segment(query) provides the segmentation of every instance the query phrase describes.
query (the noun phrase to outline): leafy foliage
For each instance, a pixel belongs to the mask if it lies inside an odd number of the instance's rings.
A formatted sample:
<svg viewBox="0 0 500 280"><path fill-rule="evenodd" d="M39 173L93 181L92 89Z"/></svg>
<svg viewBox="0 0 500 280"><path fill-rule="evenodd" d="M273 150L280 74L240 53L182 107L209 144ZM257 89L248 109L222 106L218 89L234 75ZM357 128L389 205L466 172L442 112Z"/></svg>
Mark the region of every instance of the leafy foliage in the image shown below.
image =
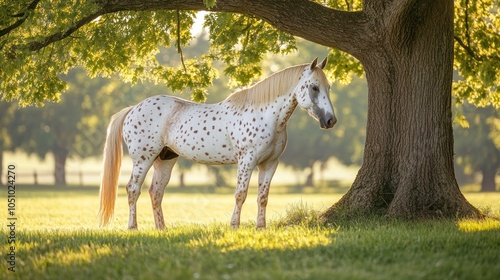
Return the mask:
<svg viewBox="0 0 500 280"><path fill-rule="evenodd" d="M455 59L454 66L462 78L454 84L454 92L457 102L461 103L466 100L475 105L483 107L490 105L500 108L500 66L500 6L498 1L492 0L461 0L459 4L455 6Z"/></svg>
<svg viewBox="0 0 500 280"><path fill-rule="evenodd" d="M175 45L182 56L182 48L190 44L192 37L191 31L196 13L192 11L123 11L107 14L92 1L73 0L69 1L1 1L0 6L0 63L2 67L0 74L0 91L3 100L19 100L20 105L36 104L41 105L46 101L58 101L67 84L58 76L80 65L92 76L106 76L117 74L126 81L133 83L146 80L164 84L176 91L189 91L193 100L204 101L207 93L206 88L211 86L218 73L213 66L215 61L225 62L224 73L230 76L229 82L231 86L247 85L262 74L261 62L267 53L286 54L296 50L295 38L289 34L279 31L269 24L257 18L231 13L206 13L205 25L210 32L211 47L208 53L176 64L162 65L157 56L161 47L168 48ZM500 106L499 80L500 56L498 52L500 44L500 6L496 0L461 0L455 4L455 69L459 72L461 79L455 83L454 92L457 102L468 101L479 106ZM351 74L362 75L363 71L361 64L351 56L332 48L329 59L337 62L329 69L329 78L347 83L351 81ZM362 0L338 1L316 1L325 6L346 11L362 11ZM212 8L218 4L213 0L203 0L204 6Z"/></svg>
<svg viewBox="0 0 500 280"><path fill-rule="evenodd" d="M260 63L264 55L269 52L273 53L286 54L296 49L294 36L278 31L270 25L261 20L237 14L223 13L210 13L205 18L205 26L209 28L211 42L210 53L211 58L223 61L226 65L224 73L233 79L230 82L233 86L249 84L253 79L258 78L261 74L262 70Z"/></svg>
<svg viewBox="0 0 500 280"><path fill-rule="evenodd" d="M168 48L175 44L180 48L189 44L192 38L190 31L194 21L195 13L191 11L168 11L122 12L100 15L96 15L96 9L89 1L42 1L25 15L27 21L0 38L0 64L5 65L0 75L2 98L6 100L18 99L21 105L34 104L43 105L45 101L60 101L60 93L67 88L67 84L61 80L58 73L66 73L74 67L81 66L93 77L98 76L108 77L116 73L124 80L132 83L147 80L165 84L176 92L190 89L192 100L204 101L207 93L206 88L212 85L213 79L218 77L218 73L212 65L215 60L223 60L227 65L225 73L232 77L232 85L246 85L261 74L260 60L266 52L287 53L295 49L293 36L280 32L261 20L233 14L208 14L205 25L212 31L213 44L209 53L198 58L189 59L176 66L160 64L156 56L160 47ZM0 29L5 30L14 24L15 14L29 6L27 2L9 1L2 3L2 13L0 13ZM61 36L79 21L89 21L70 36L44 46L43 39ZM215 1L206 1L207 6L214 5Z"/></svg>

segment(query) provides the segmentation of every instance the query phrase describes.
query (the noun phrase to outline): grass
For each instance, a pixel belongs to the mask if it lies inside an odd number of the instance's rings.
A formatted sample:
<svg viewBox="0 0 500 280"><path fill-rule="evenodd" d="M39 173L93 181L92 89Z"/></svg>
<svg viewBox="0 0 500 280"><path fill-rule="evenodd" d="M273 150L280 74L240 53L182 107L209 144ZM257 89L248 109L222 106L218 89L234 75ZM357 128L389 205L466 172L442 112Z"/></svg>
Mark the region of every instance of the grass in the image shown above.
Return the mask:
<svg viewBox="0 0 500 280"><path fill-rule="evenodd" d="M126 199L121 189L116 208L116 219L110 227L102 229L97 227L96 217L97 205L97 188L68 188L64 192L52 189L38 190L18 188L16 214L18 218L16 232L16 273L7 271L6 253L8 249L6 227L2 226L0 237L3 258L0 262L0 279L7 279L497 279L500 275L500 221L493 219L478 221L465 220L453 221L448 220L412 222L372 219L339 222L327 227L318 226L313 215L340 198L341 194L271 194L268 212L269 226L267 230L255 230L253 221L256 215L255 194L250 194L243 210L243 226L237 231L231 230L228 224L233 205L232 195L223 193L170 193L165 196L164 207L168 229L162 233L153 229L154 225L146 190L139 200L139 230L132 232L126 230L128 210ZM500 193L466 193L468 200L493 215L500 216ZM7 223L6 204L0 212L0 221ZM7 201L2 193L2 201Z"/></svg>

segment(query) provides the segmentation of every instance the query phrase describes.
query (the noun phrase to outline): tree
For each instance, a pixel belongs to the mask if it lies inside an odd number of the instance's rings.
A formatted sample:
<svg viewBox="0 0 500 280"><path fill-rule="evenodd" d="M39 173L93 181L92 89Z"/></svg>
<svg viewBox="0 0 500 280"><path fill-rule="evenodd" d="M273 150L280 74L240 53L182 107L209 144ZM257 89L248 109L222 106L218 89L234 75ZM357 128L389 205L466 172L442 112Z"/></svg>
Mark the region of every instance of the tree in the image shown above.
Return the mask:
<svg viewBox="0 0 500 280"><path fill-rule="evenodd" d="M13 122L14 117L14 113L17 107L16 103L10 102L0 102L0 186L3 186L3 155L4 151L8 150L12 148L12 136L13 132L11 127L8 125Z"/></svg>
<svg viewBox="0 0 500 280"><path fill-rule="evenodd" d="M472 175L477 172L480 172L482 176L481 185L481 191L486 192L496 191L496 182L495 178L500 168L500 143L496 143L500 134L499 128L494 125L500 118L500 113L491 106L483 108L477 108L467 104L463 104L463 110L468 119L467 127L463 127L457 124L455 126L455 132L456 138L455 147L458 168L461 168L465 174Z"/></svg>
<svg viewBox="0 0 500 280"><path fill-rule="evenodd" d="M410 219L425 217L480 217L479 211L468 203L458 188L453 169L453 144L451 103L453 66L457 68L465 80L455 88L462 98L498 106L498 92L500 60L498 55L499 35L498 3L486 0L464 0L454 9L454 0L408 0L322 1L323 5L310 1L235 1L231 0L205 1L197 0L141 1L136 0L106 1L100 0L70 3L33 1L11 1L2 7L0 36L0 63L6 66L0 75L1 87L6 99L19 98L21 102L43 102L46 98L58 99L57 93L64 87L56 74L80 64L93 75L120 72L122 77L133 82L145 77L164 82L175 91L191 86L193 99L202 101L204 90L216 75L211 63L217 59L226 63L225 73L230 75L234 84L245 84L261 73L258 63L266 52L286 53L294 49L294 35L332 48L330 73L337 76L352 72L360 74L364 71L368 86L368 111L363 164L350 190L342 199L322 215L326 220L338 214L351 215L377 213ZM208 14L206 20L212 42L209 53L198 59L188 59L176 68L160 65L154 57L158 46L175 44L182 56L182 46L189 42L189 30L196 10L223 12ZM336 50L351 54L355 60ZM484 86L480 91L476 91L481 82ZM454 14L458 15L454 24Z"/></svg>
<svg viewBox="0 0 500 280"><path fill-rule="evenodd" d="M94 95L78 88L74 88L74 90L66 92L60 103L49 103L43 109L34 107L18 109L15 113L15 121L9 125L15 130L13 149L20 149L24 151L28 154L35 154L42 159L49 153L54 156L54 180L56 185L66 185L66 161L69 156L76 153L75 144L80 143L75 140L80 133L78 125L84 116L85 98L89 98ZM92 90L92 86L87 89Z"/></svg>
<svg viewBox="0 0 500 280"><path fill-rule="evenodd" d="M42 108L31 107L14 110L11 119L6 125L11 132L12 141L9 148L13 150L17 149L44 159L48 154L52 154L54 158L54 181L56 185L66 185L66 162L69 157L75 157L84 158L90 156L100 155L102 151L107 123L100 120L107 119L119 108L126 106L131 102L136 101L132 98L137 94L118 79L89 79L83 70L71 70L64 78L70 85L64 94L59 103L48 103ZM122 95L119 100L111 95L119 91Z"/></svg>

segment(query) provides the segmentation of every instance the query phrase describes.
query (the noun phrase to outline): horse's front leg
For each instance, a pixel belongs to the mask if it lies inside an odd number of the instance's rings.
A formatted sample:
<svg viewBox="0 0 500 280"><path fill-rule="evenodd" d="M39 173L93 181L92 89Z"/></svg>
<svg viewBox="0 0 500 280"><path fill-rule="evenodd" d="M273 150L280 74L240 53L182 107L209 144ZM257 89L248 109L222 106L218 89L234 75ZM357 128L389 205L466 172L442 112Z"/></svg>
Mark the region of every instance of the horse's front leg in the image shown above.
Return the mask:
<svg viewBox="0 0 500 280"><path fill-rule="evenodd" d="M240 222L240 217L243 204L246 200L249 182L252 174L252 172L255 167L255 158L253 153L249 153L238 161L238 182L237 187L235 193L235 205L230 225L231 225L231 228L235 229L239 228Z"/></svg>
<svg viewBox="0 0 500 280"><path fill-rule="evenodd" d="M129 210L129 220L128 229L135 230L137 229L137 200L141 193L141 187L146 175L147 171L151 164L141 164L135 163L133 168L131 177L128 184L126 188L128 196Z"/></svg>
<svg viewBox="0 0 500 280"><path fill-rule="evenodd" d="M266 228L266 208L268 201L268 197L270 186L271 181L279 162L277 158L275 160L258 165L259 171L259 181L257 202L258 206L258 212L256 224L256 228Z"/></svg>

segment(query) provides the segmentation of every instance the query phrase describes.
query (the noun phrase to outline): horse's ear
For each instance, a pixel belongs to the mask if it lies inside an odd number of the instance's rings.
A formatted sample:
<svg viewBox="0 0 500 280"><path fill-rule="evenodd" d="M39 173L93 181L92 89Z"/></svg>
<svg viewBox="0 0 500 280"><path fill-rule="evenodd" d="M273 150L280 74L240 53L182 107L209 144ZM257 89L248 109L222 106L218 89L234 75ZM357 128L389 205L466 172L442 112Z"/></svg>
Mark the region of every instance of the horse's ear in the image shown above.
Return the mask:
<svg viewBox="0 0 500 280"><path fill-rule="evenodd" d="M322 68L323 70L326 65L328 61L328 57L324 57L326 58L321 62L320 66L321 70Z"/></svg>
<svg viewBox="0 0 500 280"><path fill-rule="evenodd" d="M310 70L314 70L315 66L316 68L318 58L315 58L311 64L310 66Z"/></svg>

